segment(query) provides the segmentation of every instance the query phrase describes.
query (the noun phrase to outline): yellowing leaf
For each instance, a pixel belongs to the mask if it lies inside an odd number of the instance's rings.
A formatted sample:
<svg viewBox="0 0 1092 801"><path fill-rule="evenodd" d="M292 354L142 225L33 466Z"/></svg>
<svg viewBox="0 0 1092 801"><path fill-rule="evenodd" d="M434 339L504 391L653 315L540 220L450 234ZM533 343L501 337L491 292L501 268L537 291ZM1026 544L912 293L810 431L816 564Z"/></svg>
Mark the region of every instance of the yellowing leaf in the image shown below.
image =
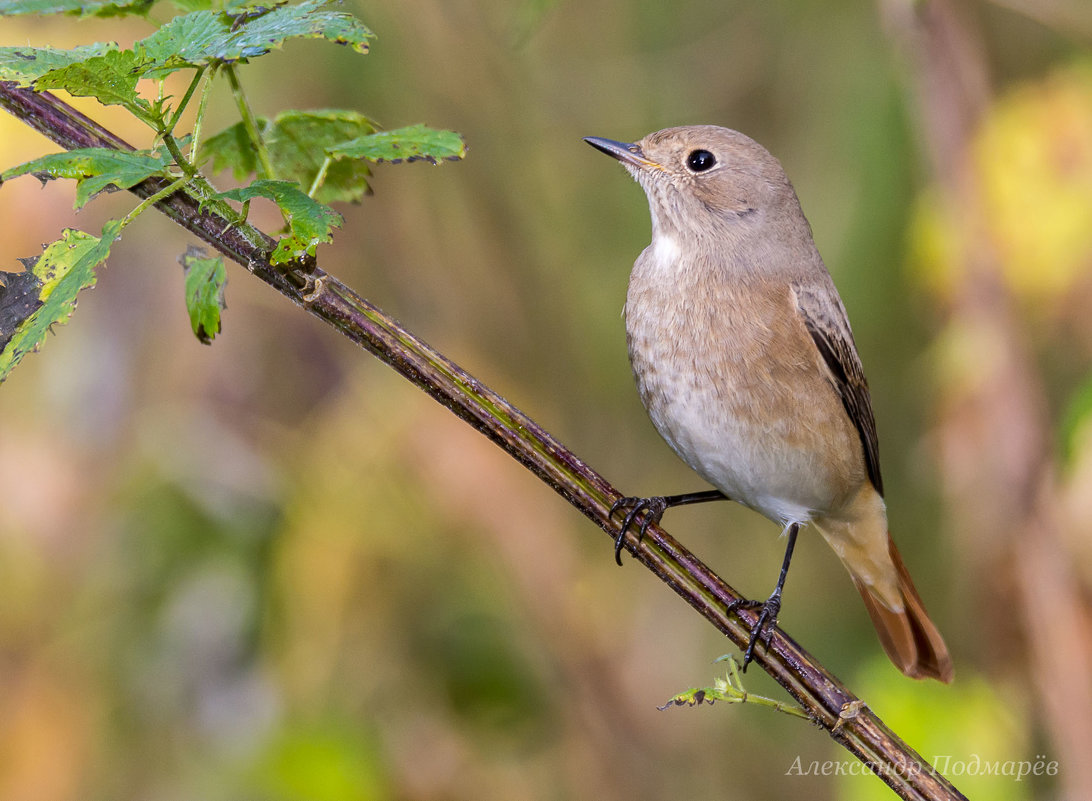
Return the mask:
<svg viewBox="0 0 1092 801"><path fill-rule="evenodd" d="M104 262L121 229L120 221L112 220L105 223L102 238L74 229L66 229L60 239L48 245L42 255L28 265L26 274L0 274L0 342L4 346L0 352L0 381L4 380L27 353L38 349L53 325L66 323L75 308L77 295L83 289L95 285L95 269Z"/></svg>

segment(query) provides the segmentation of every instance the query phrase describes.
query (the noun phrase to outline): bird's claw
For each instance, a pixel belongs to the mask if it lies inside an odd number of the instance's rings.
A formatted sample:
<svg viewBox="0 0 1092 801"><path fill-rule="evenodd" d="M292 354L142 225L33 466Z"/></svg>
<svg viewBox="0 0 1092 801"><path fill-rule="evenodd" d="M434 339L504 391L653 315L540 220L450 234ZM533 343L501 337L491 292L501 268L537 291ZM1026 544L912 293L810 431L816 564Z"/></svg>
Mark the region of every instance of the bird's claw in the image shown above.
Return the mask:
<svg viewBox="0 0 1092 801"><path fill-rule="evenodd" d="M765 601L739 599L729 604L726 611L730 613L742 608L761 610L751 632L747 647L744 651L742 669L744 673L749 663L753 661L757 644L761 641L768 650L781 606L781 594L776 592Z"/></svg>
<svg viewBox="0 0 1092 801"><path fill-rule="evenodd" d="M608 519L612 518L618 510L629 509L623 519L619 531L615 538L615 556L617 564L621 565L621 551L624 545L626 534L640 515L645 512L636 533L638 543L642 540L649 526L660 521L668 506L666 498L659 496L653 497L623 497L614 502L608 514Z"/></svg>

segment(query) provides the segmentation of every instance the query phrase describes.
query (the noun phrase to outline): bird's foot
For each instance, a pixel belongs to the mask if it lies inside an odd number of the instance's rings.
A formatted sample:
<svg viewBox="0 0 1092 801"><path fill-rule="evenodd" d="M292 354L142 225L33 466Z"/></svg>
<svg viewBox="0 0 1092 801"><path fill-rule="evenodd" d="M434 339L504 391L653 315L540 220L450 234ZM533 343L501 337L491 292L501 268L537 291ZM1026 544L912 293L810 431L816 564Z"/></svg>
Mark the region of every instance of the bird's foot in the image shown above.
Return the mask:
<svg viewBox="0 0 1092 801"><path fill-rule="evenodd" d="M738 600L729 604L726 611L731 613L741 608L752 609L761 609L757 620L751 631L747 647L744 651L742 669L744 673L749 663L753 661L757 644L761 641L768 650L781 606L781 593L776 591L766 601L752 600Z"/></svg>
<svg viewBox="0 0 1092 801"><path fill-rule="evenodd" d="M612 518L618 510L628 510L623 519L618 533L615 538L615 554L616 562L621 565L621 551L624 545L626 533L634 524L637 519L644 513L636 532L637 541L641 542L649 526L659 522L670 504L667 498L662 496L652 497L623 497L614 502L608 515L608 519Z"/></svg>

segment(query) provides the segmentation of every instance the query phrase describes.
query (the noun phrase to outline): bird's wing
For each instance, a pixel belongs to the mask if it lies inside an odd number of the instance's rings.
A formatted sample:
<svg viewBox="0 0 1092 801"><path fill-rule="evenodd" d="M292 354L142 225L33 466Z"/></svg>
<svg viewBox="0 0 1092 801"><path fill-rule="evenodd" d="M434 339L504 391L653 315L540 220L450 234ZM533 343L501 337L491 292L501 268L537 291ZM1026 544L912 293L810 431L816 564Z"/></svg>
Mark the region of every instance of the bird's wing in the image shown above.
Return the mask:
<svg viewBox="0 0 1092 801"><path fill-rule="evenodd" d="M806 328L830 372L832 381L852 422L859 434L863 448L868 476L876 490L882 497L883 491L879 462L877 433L867 383L853 339L845 311L832 284L818 287L794 283L792 289Z"/></svg>

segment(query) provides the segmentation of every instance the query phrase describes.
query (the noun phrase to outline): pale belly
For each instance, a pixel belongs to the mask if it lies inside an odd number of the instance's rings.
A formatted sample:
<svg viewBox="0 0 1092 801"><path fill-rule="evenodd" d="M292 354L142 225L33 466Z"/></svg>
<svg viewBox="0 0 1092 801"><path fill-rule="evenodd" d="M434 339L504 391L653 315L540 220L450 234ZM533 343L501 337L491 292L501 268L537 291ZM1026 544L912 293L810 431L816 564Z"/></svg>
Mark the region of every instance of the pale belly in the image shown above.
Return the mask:
<svg viewBox="0 0 1092 801"><path fill-rule="evenodd" d="M627 335L631 360L642 401L659 433L690 467L729 497L782 524L838 515L865 479L863 451L858 434L846 414L810 340L772 316L789 313L788 307L780 308L775 298L758 311L758 324L736 325L730 304L717 304L718 314L696 317L689 306L679 305L666 312L640 314L627 302Z"/></svg>

